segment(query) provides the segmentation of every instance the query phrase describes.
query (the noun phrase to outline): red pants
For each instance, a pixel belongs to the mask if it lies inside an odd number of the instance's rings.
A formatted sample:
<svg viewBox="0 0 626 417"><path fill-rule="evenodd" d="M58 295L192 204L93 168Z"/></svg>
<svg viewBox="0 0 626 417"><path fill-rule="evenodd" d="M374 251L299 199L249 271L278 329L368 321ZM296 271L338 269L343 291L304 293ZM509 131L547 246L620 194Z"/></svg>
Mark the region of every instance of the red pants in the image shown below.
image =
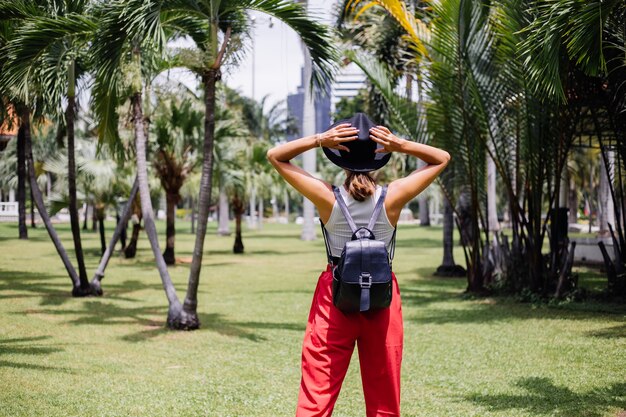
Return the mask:
<svg viewBox="0 0 626 417"><path fill-rule="evenodd" d="M302 377L297 409L296 417L330 417L336 401L352 355L355 343L357 342L367 417L392 416L400 417L400 376L403 340L403 328L400 295L395 274L393 278L393 293L391 306L386 309L366 313L344 314L332 304L332 274L329 266L319 277L310 312L302 349Z"/></svg>

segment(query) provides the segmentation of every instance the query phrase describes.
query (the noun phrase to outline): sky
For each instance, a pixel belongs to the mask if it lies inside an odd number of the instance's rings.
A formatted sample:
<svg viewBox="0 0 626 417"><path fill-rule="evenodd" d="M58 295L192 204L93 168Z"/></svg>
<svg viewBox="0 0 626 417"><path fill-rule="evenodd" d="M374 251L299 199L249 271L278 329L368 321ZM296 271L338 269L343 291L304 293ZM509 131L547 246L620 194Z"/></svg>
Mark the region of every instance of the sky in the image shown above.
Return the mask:
<svg viewBox="0 0 626 417"><path fill-rule="evenodd" d="M298 36L288 27L275 19L271 28L268 16L258 13L251 13L255 17L254 42L254 52L250 41L248 45L248 51L243 62L236 68L230 68L228 73L223 73L223 80L229 86L238 90L245 96L253 97L258 100L267 95L270 104L282 100L286 100L288 94L295 93L301 77L300 70L303 64L302 50ZM337 0L309 0L309 12L324 23L330 23L332 19L331 12ZM253 81L252 60L253 54L255 71L254 76L254 96L253 93Z"/></svg>

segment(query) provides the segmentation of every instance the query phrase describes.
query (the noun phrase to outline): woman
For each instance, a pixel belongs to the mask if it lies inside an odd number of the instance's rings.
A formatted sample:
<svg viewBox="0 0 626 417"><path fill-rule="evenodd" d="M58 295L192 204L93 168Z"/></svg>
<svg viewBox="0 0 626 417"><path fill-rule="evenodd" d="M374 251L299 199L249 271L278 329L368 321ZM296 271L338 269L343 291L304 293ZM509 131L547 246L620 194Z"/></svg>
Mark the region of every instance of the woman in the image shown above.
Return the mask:
<svg viewBox="0 0 626 417"><path fill-rule="evenodd" d="M392 152L399 152L422 159L427 165L389 184L382 211L372 230L378 240L384 240L389 249L393 244L395 230L402 208L429 185L446 166L450 158L448 152L432 147L398 138L384 126L377 126L361 112L351 118L338 122L323 133L301 138L278 146L268 151L267 157L283 178L316 206L327 237L330 264L319 277L309 316L302 351L302 376L296 417L331 416L356 343L358 348L367 417L386 416L400 416L400 370L402 355L403 332L400 295L394 274L391 305L387 308L363 313L346 314L334 307L332 299L332 261L339 256L346 241L350 240L352 233L338 206L332 185L291 164L290 160L306 151L320 146L331 161L346 170L346 180L340 192L357 227L366 225L374 210L374 205L382 191L368 172L381 168L388 161Z"/></svg>

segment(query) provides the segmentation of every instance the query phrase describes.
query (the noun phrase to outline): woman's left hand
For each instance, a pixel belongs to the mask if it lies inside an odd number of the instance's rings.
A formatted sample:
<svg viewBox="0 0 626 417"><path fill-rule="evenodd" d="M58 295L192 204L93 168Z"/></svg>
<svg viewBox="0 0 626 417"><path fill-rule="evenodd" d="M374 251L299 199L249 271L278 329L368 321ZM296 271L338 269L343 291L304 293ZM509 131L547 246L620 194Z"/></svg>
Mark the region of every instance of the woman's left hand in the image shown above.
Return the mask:
<svg viewBox="0 0 626 417"><path fill-rule="evenodd" d="M397 137L387 128L384 126L377 126L370 129L370 138L375 142L382 145L383 148L378 149L374 152L379 153L402 152L405 140Z"/></svg>

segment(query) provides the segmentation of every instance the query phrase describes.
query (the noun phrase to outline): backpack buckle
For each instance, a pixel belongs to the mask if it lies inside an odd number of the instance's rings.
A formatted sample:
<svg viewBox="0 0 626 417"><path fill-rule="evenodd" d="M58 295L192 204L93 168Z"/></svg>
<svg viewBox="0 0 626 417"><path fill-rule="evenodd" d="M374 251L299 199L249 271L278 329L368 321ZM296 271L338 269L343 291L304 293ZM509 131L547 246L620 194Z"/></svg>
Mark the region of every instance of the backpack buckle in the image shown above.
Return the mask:
<svg viewBox="0 0 626 417"><path fill-rule="evenodd" d="M363 289L367 289L371 288L372 281L371 279L371 275L367 272L361 272L360 276L359 277L359 283L361 288Z"/></svg>

